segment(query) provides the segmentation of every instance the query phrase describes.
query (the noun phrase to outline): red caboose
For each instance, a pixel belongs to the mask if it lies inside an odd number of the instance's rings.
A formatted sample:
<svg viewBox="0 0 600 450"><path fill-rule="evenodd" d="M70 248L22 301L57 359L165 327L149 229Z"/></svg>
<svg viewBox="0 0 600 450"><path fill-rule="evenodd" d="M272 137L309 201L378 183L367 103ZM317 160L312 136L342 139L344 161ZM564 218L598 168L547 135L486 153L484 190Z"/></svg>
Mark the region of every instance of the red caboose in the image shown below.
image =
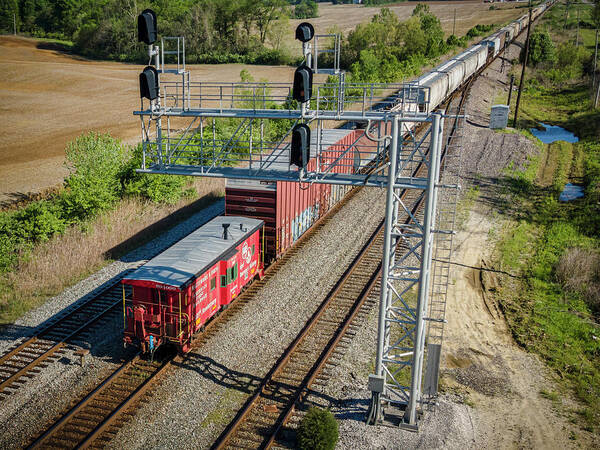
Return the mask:
<svg viewBox="0 0 600 450"><path fill-rule="evenodd" d="M231 302L256 275L263 276L264 266L261 238L264 231L264 222L258 219L230 216L220 216L211 220L121 280L123 284L132 286L132 306L124 308L124 343L137 345L145 352L152 351L162 344L173 343L183 352L189 351L192 336L216 313ZM123 286L123 293L125 301L125 286Z"/></svg>

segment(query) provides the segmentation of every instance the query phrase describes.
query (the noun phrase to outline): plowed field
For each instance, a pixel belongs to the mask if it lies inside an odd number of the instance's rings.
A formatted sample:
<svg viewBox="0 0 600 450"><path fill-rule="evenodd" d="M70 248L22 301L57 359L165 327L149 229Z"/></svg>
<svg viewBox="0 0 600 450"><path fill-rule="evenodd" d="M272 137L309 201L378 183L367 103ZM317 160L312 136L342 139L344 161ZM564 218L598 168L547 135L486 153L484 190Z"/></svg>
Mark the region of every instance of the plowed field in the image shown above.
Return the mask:
<svg viewBox="0 0 600 450"><path fill-rule="evenodd" d="M66 173L63 163L65 145L82 133L90 130L107 132L132 144L140 139L139 122L131 113L139 105L137 76L143 66L108 62L90 61L52 49L47 45L31 39L9 36L0 36L0 69L3 76L0 85L0 120L2 127L0 134L0 202L19 198L23 193L36 192L60 184ZM489 3L455 1L451 2L428 2L430 8L440 19L447 34L452 32L454 17L456 9L456 32L460 36L477 23L503 23L524 13L524 9L513 9L514 3L502 5L502 10L489 10ZM291 80L292 67L251 66L229 64L189 66L194 81L238 81L240 72L244 67L258 80L286 81ZM378 7L367 8L357 5L342 5L320 4L320 18L311 19L318 33L323 33L336 24L346 33L357 24L368 20L379 11ZM402 19L408 18L415 6L415 2L406 2L389 7ZM290 40L287 45L296 52L299 44ZM290 24L293 30L300 21L293 20Z"/></svg>

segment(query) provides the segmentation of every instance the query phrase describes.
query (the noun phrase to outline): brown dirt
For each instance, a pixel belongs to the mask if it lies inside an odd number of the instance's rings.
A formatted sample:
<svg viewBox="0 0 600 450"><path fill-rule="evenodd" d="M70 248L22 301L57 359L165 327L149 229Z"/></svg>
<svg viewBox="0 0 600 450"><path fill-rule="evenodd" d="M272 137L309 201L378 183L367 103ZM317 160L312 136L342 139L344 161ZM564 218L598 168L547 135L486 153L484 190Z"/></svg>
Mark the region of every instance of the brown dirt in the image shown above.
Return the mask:
<svg viewBox="0 0 600 450"><path fill-rule="evenodd" d="M456 9L456 36L463 36L469 29L478 24L498 24L507 22L523 14L524 9L515 9L516 4L504 4L499 7L503 9L489 10L490 4L476 1L428 1L427 4L432 12L440 19L444 31L448 36L453 31L454 13ZM346 34L358 24L368 21L379 12L382 6L388 7L402 20L408 19L417 3L413 2L405 2L392 5L385 5L373 7L364 7L360 5L335 5L328 3L319 3L319 18L309 19L317 33L325 33L334 26L339 27ZM295 27L304 20L292 20L291 24Z"/></svg>
<svg viewBox="0 0 600 450"><path fill-rule="evenodd" d="M54 50L42 49L36 40L10 36L0 36L0 68L3 74L3 81L0 85L0 95L3 101L0 110L0 121L4 124L0 137L0 201L18 198L18 194L41 190L60 183L67 173L63 165L65 144L88 130L107 132L132 144L140 140L139 121L131 114L139 105L139 100L137 75L143 67L138 65L91 61ZM289 67L252 66L237 64L221 65L189 65L192 79L198 81L239 81L239 74L242 69L247 69L255 79L290 80L293 69Z"/></svg>

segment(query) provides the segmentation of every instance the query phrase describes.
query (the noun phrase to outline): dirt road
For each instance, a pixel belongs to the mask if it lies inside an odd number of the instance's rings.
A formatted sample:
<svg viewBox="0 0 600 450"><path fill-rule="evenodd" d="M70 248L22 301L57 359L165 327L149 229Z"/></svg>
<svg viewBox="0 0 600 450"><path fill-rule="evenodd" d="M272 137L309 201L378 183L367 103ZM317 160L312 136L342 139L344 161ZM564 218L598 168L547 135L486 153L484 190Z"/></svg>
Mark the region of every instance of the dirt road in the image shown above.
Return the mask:
<svg viewBox="0 0 600 450"><path fill-rule="evenodd" d="M139 90L137 78L143 67L138 65L91 61L50 49L34 40L10 36L0 36L0 68L3 78L0 88L0 121L4 125L0 137L0 202L18 197L20 193L34 192L59 184L66 173L63 166L65 145L71 140L89 130L107 132L127 142L136 142L140 139L139 122L131 113L139 106ZM252 66L238 64L189 66L194 81L239 81L239 73L245 67L256 80L265 78L278 81L291 80L292 68L280 66Z"/></svg>

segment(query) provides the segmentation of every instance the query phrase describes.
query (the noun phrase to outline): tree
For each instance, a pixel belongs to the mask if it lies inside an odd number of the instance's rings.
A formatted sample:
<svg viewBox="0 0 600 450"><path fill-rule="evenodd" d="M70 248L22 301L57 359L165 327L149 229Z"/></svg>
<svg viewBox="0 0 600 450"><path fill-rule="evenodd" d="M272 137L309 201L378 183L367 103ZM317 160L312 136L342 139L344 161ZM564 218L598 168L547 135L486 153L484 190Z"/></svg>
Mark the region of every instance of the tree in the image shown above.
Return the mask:
<svg viewBox="0 0 600 450"><path fill-rule="evenodd" d="M13 32L13 27L14 17L19 22L19 6L17 0L0 0L0 32L11 33Z"/></svg>
<svg viewBox="0 0 600 450"><path fill-rule="evenodd" d="M286 12L287 3L283 0L264 0L256 3L255 11L256 15L256 26L259 32L259 38L261 43L264 44L270 27L272 23L280 18Z"/></svg>
<svg viewBox="0 0 600 450"><path fill-rule="evenodd" d="M553 61L556 59L556 49L549 35L546 31L535 31L530 37L528 62L535 67L540 63ZM520 59L524 60L524 53Z"/></svg>
<svg viewBox="0 0 600 450"><path fill-rule="evenodd" d="M592 11L591 16L591 17L596 29L600 28L600 0L595 0L595 5Z"/></svg>
<svg viewBox="0 0 600 450"><path fill-rule="evenodd" d="M294 11L294 18L301 19L306 19L311 18L318 17L318 6L316 2L312 0L303 0L295 6Z"/></svg>

